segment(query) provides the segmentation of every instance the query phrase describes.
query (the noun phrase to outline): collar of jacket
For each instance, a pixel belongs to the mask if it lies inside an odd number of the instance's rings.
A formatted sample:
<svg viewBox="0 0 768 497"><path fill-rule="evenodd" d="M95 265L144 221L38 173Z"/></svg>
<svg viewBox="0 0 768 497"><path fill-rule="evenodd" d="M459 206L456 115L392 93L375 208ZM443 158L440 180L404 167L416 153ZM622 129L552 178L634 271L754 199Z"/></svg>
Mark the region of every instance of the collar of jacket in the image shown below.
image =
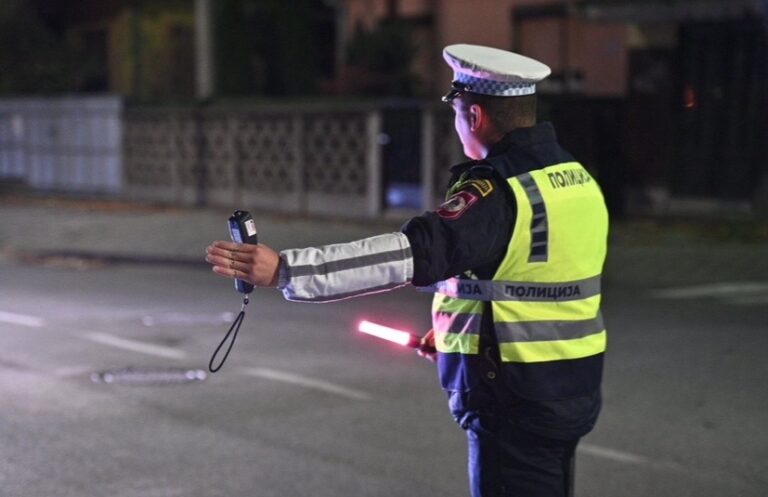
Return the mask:
<svg viewBox="0 0 768 497"><path fill-rule="evenodd" d="M514 148L526 148L535 145L544 143L557 142L554 126L549 122L541 122L532 127L524 128L518 128L509 132L498 142L490 147L489 152L485 160L474 160L461 163L450 168L451 172L455 174L465 171L473 166L482 164L492 157L507 154Z"/></svg>
<svg viewBox="0 0 768 497"><path fill-rule="evenodd" d="M549 122L543 122L537 124L532 127L515 129L506 134L499 142L495 144L489 149L488 158L507 153L510 148L526 148L535 145L544 143L557 142L554 126Z"/></svg>

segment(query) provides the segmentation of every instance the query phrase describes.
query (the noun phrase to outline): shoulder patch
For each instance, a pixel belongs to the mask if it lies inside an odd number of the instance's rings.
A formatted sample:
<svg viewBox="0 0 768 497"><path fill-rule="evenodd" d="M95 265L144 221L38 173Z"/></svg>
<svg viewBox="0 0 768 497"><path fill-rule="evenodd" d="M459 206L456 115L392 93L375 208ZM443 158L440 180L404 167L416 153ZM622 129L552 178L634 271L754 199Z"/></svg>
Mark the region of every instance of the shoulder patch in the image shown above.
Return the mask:
<svg viewBox="0 0 768 497"><path fill-rule="evenodd" d="M451 220L459 218L467 209L477 201L479 197L476 194L469 190L461 190L449 197L444 203L440 205L436 212L442 218Z"/></svg>
<svg viewBox="0 0 768 497"><path fill-rule="evenodd" d="M465 185L475 188L482 197L486 197L488 195L492 192L494 188L493 184L490 180L484 179L474 179L466 182Z"/></svg>
<svg viewBox="0 0 768 497"><path fill-rule="evenodd" d="M452 187L449 192L449 197L459 191L472 189L478 194L483 197L487 196L495 189L492 181L485 179L470 179L466 180L461 180Z"/></svg>
<svg viewBox="0 0 768 497"><path fill-rule="evenodd" d="M459 178L459 179L448 191L448 195L449 197L455 193L462 190L473 189L482 197L487 197L493 190L493 180L477 178L466 179L466 173Z"/></svg>

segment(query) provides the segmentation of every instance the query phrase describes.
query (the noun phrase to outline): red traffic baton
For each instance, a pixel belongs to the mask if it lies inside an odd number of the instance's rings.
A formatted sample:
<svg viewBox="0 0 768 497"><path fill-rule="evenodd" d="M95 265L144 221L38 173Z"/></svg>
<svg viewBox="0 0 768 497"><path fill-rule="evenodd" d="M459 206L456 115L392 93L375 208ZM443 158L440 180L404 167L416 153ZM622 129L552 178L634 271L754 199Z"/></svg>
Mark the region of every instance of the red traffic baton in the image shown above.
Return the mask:
<svg viewBox="0 0 768 497"><path fill-rule="evenodd" d="M422 344L421 337L404 330L389 327L366 320L362 320L358 325L358 331L379 338L404 346L430 353L435 352L435 348Z"/></svg>

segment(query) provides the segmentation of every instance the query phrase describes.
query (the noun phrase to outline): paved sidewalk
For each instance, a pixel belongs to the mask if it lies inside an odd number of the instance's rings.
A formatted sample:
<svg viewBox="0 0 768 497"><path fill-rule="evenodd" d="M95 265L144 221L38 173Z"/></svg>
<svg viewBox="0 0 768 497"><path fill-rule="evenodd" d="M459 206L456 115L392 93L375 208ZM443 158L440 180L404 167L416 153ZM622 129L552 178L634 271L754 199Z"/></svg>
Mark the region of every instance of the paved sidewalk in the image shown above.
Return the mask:
<svg viewBox="0 0 768 497"><path fill-rule="evenodd" d="M226 220L232 211L223 209L190 209L115 202L73 201L57 199L39 200L32 198L15 198L4 201L0 196L0 248L6 255L23 251L80 253L84 255L103 255L137 259L177 259L181 261L203 260L204 249L214 239L229 239ZM277 248L329 243L357 239L387 230L398 230L399 222L360 223L336 220L309 220L293 216L253 212L259 232L260 241Z"/></svg>
<svg viewBox="0 0 768 497"><path fill-rule="evenodd" d="M38 256L67 256L73 259L105 259L115 262L203 264L204 249L213 239L228 239L226 220L231 211L223 209L196 209L156 206L106 201L82 201L33 197L0 197L0 261L30 260ZM683 224L660 227L654 224L632 223L614 223L605 277L606 283L624 286L660 287L705 283L768 280L768 236L738 236L743 241L733 241L728 229L719 234L706 229L691 229ZM403 219L368 222L301 218L293 216L253 212L259 231L260 241L278 249L347 241L398 229Z"/></svg>

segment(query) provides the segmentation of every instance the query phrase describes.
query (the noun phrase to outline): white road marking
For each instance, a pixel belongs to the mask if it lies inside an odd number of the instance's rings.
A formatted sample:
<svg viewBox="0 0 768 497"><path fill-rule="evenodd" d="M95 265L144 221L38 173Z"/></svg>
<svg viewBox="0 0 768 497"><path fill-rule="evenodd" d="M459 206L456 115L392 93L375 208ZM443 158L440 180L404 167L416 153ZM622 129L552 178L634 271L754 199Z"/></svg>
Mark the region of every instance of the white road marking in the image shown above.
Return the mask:
<svg viewBox="0 0 768 497"><path fill-rule="evenodd" d="M141 318L142 325L149 327L167 325L187 326L204 325L215 325L223 323L231 323L235 318L235 314L231 312L221 312L223 313L211 314L171 313L164 313L153 315L146 315Z"/></svg>
<svg viewBox="0 0 768 497"><path fill-rule="evenodd" d="M265 368L247 368L243 370L246 375L298 385L307 388L318 390L325 392L356 400L370 400L372 397L367 393L331 383L291 373Z"/></svg>
<svg viewBox="0 0 768 497"><path fill-rule="evenodd" d="M45 320L39 317L27 315L8 312L4 311L0 311L0 322L4 322L14 324L30 327L39 328L45 326Z"/></svg>
<svg viewBox="0 0 768 497"><path fill-rule="evenodd" d="M634 464L648 464L652 461L646 457L595 445L581 443L577 448L577 451L581 453L618 462Z"/></svg>
<svg viewBox="0 0 768 497"><path fill-rule="evenodd" d="M82 365L76 366L66 366L57 368L52 371L52 373L55 377L62 378L66 378L78 376L88 375L93 371L93 367Z"/></svg>
<svg viewBox="0 0 768 497"><path fill-rule="evenodd" d="M756 282L733 282L712 284L656 290L652 292L652 296L657 298L674 299L688 299L712 297L745 297L758 296L762 294L768 293L768 282Z"/></svg>
<svg viewBox="0 0 768 497"><path fill-rule="evenodd" d="M764 295L751 296L747 297L731 298L727 299L728 303L736 305L743 305L747 306L768 304L768 293Z"/></svg>
<svg viewBox="0 0 768 497"><path fill-rule="evenodd" d="M679 464L671 461L660 460L600 446L581 443L577 448L577 452L586 455L621 463L630 464L641 465L661 470L693 475L698 473L685 468Z"/></svg>
<svg viewBox="0 0 768 497"><path fill-rule="evenodd" d="M187 357L186 353L177 349L156 345L134 340L126 339L103 333L90 333L82 335L82 337L94 342L122 349L165 358L174 359L183 359Z"/></svg>

